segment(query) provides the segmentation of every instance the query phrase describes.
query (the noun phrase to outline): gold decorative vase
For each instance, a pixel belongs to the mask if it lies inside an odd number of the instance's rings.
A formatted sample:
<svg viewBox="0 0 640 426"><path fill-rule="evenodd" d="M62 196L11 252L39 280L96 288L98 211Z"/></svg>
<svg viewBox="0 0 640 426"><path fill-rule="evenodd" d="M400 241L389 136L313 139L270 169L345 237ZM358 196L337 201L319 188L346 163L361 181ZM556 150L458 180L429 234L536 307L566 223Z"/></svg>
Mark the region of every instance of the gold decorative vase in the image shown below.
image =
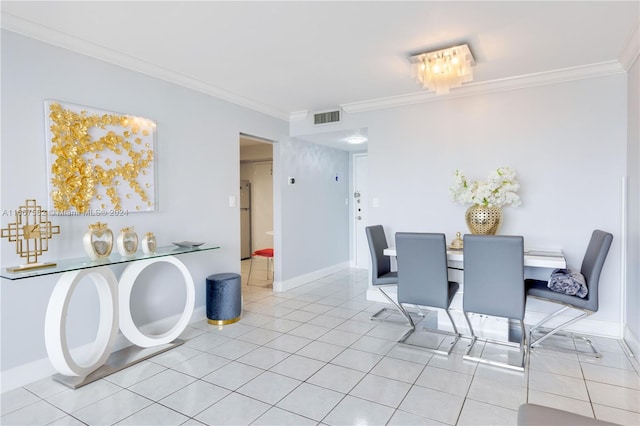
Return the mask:
<svg viewBox="0 0 640 426"><path fill-rule="evenodd" d="M117 239L117 245L118 251L122 257L129 257L134 256L136 252L138 247L138 239L137 235L134 231L134 227L128 227L126 228L122 228L120 234Z"/></svg>
<svg viewBox="0 0 640 426"><path fill-rule="evenodd" d="M143 253L148 254L154 254L156 251L156 238L152 232L147 232L143 238L142 241L142 249Z"/></svg>
<svg viewBox="0 0 640 426"><path fill-rule="evenodd" d="M84 234L83 241L83 246L86 252L91 259L94 260L105 257L108 257L111 253L113 245L113 232L108 228L106 223L97 222L97 223L89 225L89 230Z"/></svg>
<svg viewBox="0 0 640 426"><path fill-rule="evenodd" d="M502 222L503 217L501 208L496 206L473 205L468 208L465 214L465 220L468 227L472 234L492 235L496 234Z"/></svg>

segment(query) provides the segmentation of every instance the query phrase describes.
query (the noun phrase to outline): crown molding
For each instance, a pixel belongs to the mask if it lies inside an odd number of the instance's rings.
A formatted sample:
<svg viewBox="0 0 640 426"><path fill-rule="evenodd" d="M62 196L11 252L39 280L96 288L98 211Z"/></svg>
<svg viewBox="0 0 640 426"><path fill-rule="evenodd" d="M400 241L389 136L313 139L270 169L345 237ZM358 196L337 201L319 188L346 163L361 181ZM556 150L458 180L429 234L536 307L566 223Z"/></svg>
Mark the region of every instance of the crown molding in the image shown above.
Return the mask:
<svg viewBox="0 0 640 426"><path fill-rule="evenodd" d="M398 107L415 104L492 93L538 86L623 73L626 72L618 61L609 61L601 63L531 74L488 81L466 84L459 88L453 89L446 95L437 95L433 92L417 92L393 97L383 98L367 101L350 103L341 105L344 111L351 113L370 111L380 109Z"/></svg>
<svg viewBox="0 0 640 426"><path fill-rule="evenodd" d="M639 29L640 21L636 21L636 23L628 38L622 51L620 55L619 60L623 68L628 71L638 58L640 51L640 33Z"/></svg>
<svg viewBox="0 0 640 426"><path fill-rule="evenodd" d="M72 51L129 69L206 94L213 96L220 99L285 121L289 121L289 113L234 94L210 85L199 80L167 69L93 43L18 17L2 10L0 25L4 29L23 35Z"/></svg>
<svg viewBox="0 0 640 426"><path fill-rule="evenodd" d="M290 122L297 121L301 121L306 119L309 115L309 110L300 110L302 111L298 111L292 112L290 113L289 120Z"/></svg>

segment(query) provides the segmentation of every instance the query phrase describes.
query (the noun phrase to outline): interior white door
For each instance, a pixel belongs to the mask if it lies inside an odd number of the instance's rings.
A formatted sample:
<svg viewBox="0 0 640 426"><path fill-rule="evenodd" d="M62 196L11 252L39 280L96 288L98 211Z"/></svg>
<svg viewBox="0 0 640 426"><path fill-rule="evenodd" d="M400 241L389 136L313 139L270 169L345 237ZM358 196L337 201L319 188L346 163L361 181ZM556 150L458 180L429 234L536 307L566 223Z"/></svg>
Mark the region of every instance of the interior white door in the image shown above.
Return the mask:
<svg viewBox="0 0 640 426"><path fill-rule="evenodd" d="M365 154L355 154L353 159L354 169L354 203L353 216L355 234L354 238L355 244L355 267L360 268L368 268L370 263L370 255L365 230L368 223L368 194L367 185L368 179L367 166L368 156Z"/></svg>

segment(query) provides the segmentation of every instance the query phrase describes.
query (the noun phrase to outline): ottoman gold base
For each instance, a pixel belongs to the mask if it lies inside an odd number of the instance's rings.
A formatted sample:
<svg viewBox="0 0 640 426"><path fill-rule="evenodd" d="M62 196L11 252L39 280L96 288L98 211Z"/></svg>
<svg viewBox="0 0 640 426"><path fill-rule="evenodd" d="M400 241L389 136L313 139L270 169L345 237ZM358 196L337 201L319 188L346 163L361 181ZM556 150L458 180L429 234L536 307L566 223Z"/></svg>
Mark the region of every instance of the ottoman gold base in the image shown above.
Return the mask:
<svg viewBox="0 0 640 426"><path fill-rule="evenodd" d="M240 317L236 317L236 318L225 320L216 320L208 319L208 323L214 325L226 325L234 323L240 320Z"/></svg>

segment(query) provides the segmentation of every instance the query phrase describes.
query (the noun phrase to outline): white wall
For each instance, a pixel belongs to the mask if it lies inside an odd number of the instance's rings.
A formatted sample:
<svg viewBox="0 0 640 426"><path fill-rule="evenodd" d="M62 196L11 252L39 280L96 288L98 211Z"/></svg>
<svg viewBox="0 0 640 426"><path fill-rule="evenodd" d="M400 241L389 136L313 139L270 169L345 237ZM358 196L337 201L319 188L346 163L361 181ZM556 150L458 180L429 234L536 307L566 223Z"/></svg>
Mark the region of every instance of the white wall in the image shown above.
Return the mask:
<svg viewBox="0 0 640 426"><path fill-rule="evenodd" d="M628 124L627 165L628 182L627 191L628 196L627 219L628 232L627 243L626 289L626 320L625 339L630 345L636 356L640 356L640 238L640 104L640 62L637 57L635 62L628 72Z"/></svg>
<svg viewBox="0 0 640 426"><path fill-rule="evenodd" d="M204 253L179 256L192 273L196 286L196 312L202 312L205 298L204 282L207 275L219 272L240 272L239 209L229 207L229 195L239 196L239 162L238 137L239 133L256 134L275 141L287 138L288 126L286 122L153 78L9 32L2 31L2 105L1 209L10 209L22 204L26 198L36 198L42 205L47 206L47 192L43 100L53 99L151 118L157 121L157 181L159 208L158 212L131 214L124 218L68 217L53 218L61 227L61 233L52 239L45 260L84 257L81 241L88 224L101 220L116 231L125 226L134 226L140 236L151 230L157 235L159 245L169 245L171 241L200 240L220 245L221 249ZM46 356L43 334L46 306L58 275L15 281L1 280L2 389L43 372L29 363L42 367ZM136 286L133 303L137 324L142 325L169 317L178 312L183 290L176 284L174 271L168 266L145 274ZM73 299L69 322L71 347L90 342L95 336L97 317L97 296L91 286L81 286ZM11 244L5 238L0 243L2 268L20 263ZM13 219L2 216L2 228Z"/></svg>
<svg viewBox="0 0 640 426"><path fill-rule="evenodd" d="M347 203L349 190L349 154L345 152L310 143L291 140L280 144L280 158L282 165L282 174L279 178L282 190L282 247L275 247L282 255L281 259L276 257L276 270L279 261L283 261L281 278L285 283L284 288L294 287L293 279L313 271L322 271L337 265L348 266L349 256L349 207ZM295 184L290 186L287 182L287 177L295 177ZM337 173L340 177L339 181L334 180ZM276 235L280 232L276 224Z"/></svg>
<svg viewBox="0 0 640 426"><path fill-rule="evenodd" d="M370 209L369 224L384 224L390 241L396 231L444 231L451 240L457 231L466 232L463 213L467 207L455 204L449 198L448 190L455 168L463 169L472 179L485 179L491 169L500 166L513 166L520 176L522 205L518 208L505 208L501 234L524 234L526 246L537 247L562 248L571 267L579 269L592 230L598 228L611 232L615 237L601 278L600 311L589 326L596 333L621 336L621 245L622 180L626 172L626 76L621 74L610 76L432 102L392 109L344 115L344 121L335 129L368 127L369 145L369 196L378 198L380 207ZM292 123L292 135L313 133L313 126L308 122ZM546 307L531 303L528 307L544 311Z"/></svg>

